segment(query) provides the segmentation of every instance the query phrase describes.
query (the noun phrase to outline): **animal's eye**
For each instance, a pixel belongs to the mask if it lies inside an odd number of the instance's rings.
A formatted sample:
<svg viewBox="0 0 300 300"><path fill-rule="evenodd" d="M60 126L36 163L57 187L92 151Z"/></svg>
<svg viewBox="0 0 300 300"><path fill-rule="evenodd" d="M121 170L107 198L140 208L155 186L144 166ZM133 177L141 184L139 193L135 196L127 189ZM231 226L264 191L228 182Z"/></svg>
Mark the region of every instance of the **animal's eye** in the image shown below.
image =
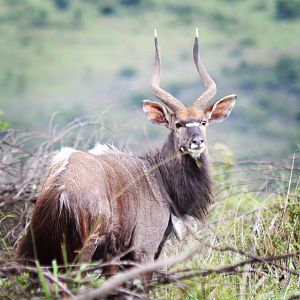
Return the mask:
<svg viewBox="0 0 300 300"><path fill-rule="evenodd" d="M184 125L180 123L176 123L175 125L177 129L183 127Z"/></svg>
<svg viewBox="0 0 300 300"><path fill-rule="evenodd" d="M202 121L201 124L203 126L205 126L207 123L207 121Z"/></svg>

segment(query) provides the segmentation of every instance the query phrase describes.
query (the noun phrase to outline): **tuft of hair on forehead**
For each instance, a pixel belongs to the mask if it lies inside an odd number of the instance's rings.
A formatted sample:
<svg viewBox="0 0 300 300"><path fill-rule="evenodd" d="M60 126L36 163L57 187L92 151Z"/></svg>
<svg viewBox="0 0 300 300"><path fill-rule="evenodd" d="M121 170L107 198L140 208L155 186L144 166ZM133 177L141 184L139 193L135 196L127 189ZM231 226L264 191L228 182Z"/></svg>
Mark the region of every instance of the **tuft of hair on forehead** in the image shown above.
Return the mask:
<svg viewBox="0 0 300 300"><path fill-rule="evenodd" d="M190 108L188 108L181 110L180 111L176 113L176 118L182 120L180 121L198 120L202 119L204 117L204 113L203 111L198 109L194 107Z"/></svg>

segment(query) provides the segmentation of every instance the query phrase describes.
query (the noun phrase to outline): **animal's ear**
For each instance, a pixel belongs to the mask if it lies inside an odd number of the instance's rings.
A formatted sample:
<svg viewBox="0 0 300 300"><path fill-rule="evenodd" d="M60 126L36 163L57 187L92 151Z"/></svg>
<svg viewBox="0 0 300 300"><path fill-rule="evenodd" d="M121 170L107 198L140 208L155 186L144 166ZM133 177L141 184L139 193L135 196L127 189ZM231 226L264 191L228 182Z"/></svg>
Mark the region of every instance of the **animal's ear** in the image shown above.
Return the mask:
<svg viewBox="0 0 300 300"><path fill-rule="evenodd" d="M205 112L208 118L208 122L211 123L217 122L221 122L227 118L228 118L235 104L237 97L236 95L230 95L221 99L213 104L209 106L205 109Z"/></svg>
<svg viewBox="0 0 300 300"><path fill-rule="evenodd" d="M171 117L173 114L170 109L169 109L165 106L157 102L155 102L147 100L143 100L142 102L142 106L143 110L147 115L148 119L152 121L155 124L162 125L168 127L169 127L171 119Z"/></svg>

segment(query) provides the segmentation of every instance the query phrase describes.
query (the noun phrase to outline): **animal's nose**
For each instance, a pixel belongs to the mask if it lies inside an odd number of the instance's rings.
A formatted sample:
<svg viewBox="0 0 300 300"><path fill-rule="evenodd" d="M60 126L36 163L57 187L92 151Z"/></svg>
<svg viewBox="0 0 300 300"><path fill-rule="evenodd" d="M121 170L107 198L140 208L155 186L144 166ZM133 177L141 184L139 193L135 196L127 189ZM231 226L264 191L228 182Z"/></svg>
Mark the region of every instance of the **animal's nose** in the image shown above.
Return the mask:
<svg viewBox="0 0 300 300"><path fill-rule="evenodd" d="M205 142L204 141L200 136L199 136L197 136L192 139L192 143L199 146L200 145Z"/></svg>

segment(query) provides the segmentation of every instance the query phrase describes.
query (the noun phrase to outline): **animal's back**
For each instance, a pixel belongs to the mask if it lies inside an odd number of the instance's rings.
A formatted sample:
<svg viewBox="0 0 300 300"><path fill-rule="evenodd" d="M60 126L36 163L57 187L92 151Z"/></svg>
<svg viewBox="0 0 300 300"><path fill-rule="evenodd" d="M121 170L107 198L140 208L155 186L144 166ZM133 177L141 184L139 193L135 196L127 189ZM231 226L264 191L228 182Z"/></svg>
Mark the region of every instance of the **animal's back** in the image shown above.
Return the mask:
<svg viewBox="0 0 300 300"><path fill-rule="evenodd" d="M151 217L155 223L156 218L150 215L152 204L157 205L154 195L145 176L143 162L133 155L103 146L97 148L89 152L78 151L68 148L64 149L54 158L52 167L44 185L33 213L31 226L20 242L17 252L18 257L28 260L37 257L42 264L49 265L55 257L59 263L64 263L64 254L68 255L67 260L71 262L77 257L85 243L89 240L98 244L99 248L112 254L116 254L126 250L134 243L141 243L141 241L135 241L137 234L144 226L139 226L138 214L141 219L149 218L152 225ZM99 257L103 258L106 254L102 253ZM164 221L161 226L165 226Z"/></svg>

